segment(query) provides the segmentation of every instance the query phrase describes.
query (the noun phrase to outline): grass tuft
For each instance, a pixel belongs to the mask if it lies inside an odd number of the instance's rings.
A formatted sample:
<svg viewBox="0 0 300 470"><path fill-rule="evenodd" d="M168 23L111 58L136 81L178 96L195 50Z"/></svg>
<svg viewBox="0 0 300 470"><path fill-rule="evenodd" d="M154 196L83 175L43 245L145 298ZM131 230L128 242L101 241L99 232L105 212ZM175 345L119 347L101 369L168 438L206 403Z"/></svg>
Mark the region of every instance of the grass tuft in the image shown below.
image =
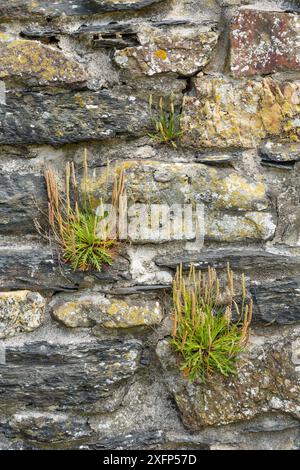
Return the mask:
<svg viewBox="0 0 300 470"><path fill-rule="evenodd" d="M169 111L165 111L163 105L163 98L161 97L159 101L159 115L153 115L152 108L152 95L150 95L149 104L150 112L155 133L150 133L149 136L154 140L159 143L170 144L173 148L177 148L176 140L182 135L182 132L180 126L181 113L176 113L174 105L174 98L171 94L170 101L170 107Z"/></svg>
<svg viewBox="0 0 300 470"><path fill-rule="evenodd" d="M216 371L225 376L236 373L236 367L238 356L245 348L249 335L249 329L252 317L252 300L247 301L244 275L242 275L241 288L242 292L240 305L237 304L234 288L233 273L228 264L227 267L227 285L224 289L220 289L220 281L215 269L209 267L207 274L195 270L193 264L187 277L183 277L182 266L178 267L173 283L173 327L171 343L173 349L180 355L180 368L185 376L192 381L199 379L203 382ZM233 314L238 318L235 322L232 318Z"/></svg>
<svg viewBox="0 0 300 470"><path fill-rule="evenodd" d="M46 169L45 176L48 198L48 216L50 228L50 234L45 236L50 240L54 239L59 248L63 261L71 266L74 271L102 271L105 266L111 265L117 253L118 243L116 236L111 236L111 227L104 222L108 217L108 211L103 210L99 212L95 210L88 189L87 154L85 150L83 166L83 176L82 181L78 182L76 177L74 163L67 163L65 173L65 191L60 190L57 178L52 169ZM124 188L124 175L121 171L120 177L115 179L112 199L112 203L116 207ZM38 221L34 220L36 227L40 234L45 235ZM102 203L100 200L100 208Z"/></svg>

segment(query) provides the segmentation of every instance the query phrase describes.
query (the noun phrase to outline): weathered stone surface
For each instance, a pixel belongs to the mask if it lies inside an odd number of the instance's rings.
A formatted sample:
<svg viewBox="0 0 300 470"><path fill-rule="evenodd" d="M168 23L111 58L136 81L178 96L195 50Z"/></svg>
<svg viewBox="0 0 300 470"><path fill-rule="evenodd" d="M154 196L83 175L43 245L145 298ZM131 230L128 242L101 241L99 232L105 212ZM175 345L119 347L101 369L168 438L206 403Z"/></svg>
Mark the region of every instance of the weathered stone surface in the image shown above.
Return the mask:
<svg viewBox="0 0 300 470"><path fill-rule="evenodd" d="M127 80L126 85L120 87L120 93L126 95L131 95L148 103L149 103L149 96L152 95L153 103L153 108L159 109L159 101L162 96L163 100L163 105L169 109L170 96L172 93L174 100L174 106L180 107L182 103L182 95L186 86L185 80L176 80L170 75L166 74L162 75L148 76L136 76L133 81L132 79ZM150 129L152 130L153 124L151 121Z"/></svg>
<svg viewBox="0 0 300 470"><path fill-rule="evenodd" d="M22 291L0 292L0 338L4 338L15 335L20 333L33 331L42 324L44 315L43 314L46 301L38 292Z"/></svg>
<svg viewBox="0 0 300 470"><path fill-rule="evenodd" d="M2 234L7 233L12 233L14 234L35 232L33 219L37 217L42 225L44 220L43 212L47 212L47 199L46 188L44 178L41 174L20 172L2 172L0 175L0 230Z"/></svg>
<svg viewBox="0 0 300 470"><path fill-rule="evenodd" d="M298 327L276 333L270 334L265 333L265 337L252 335L248 347L249 351L242 356L238 366L238 375L225 378L217 373L205 384L191 383L180 375L176 361L176 357L171 350L168 341L161 341L156 349L163 367L166 381L174 396L185 426L191 430L196 431L205 426L225 424L252 419L260 414L275 412L285 413L300 418L300 380L296 357L298 353L300 331Z"/></svg>
<svg viewBox="0 0 300 470"><path fill-rule="evenodd" d="M136 23L128 22L121 23L115 22L110 22L106 24L84 24L73 33L73 35L84 39L88 38L90 44L95 48L115 48L120 49L131 46L138 45L137 34L138 27ZM50 32L27 29L24 33L30 36L36 34L42 34L40 35L50 34Z"/></svg>
<svg viewBox="0 0 300 470"><path fill-rule="evenodd" d="M211 77L198 75L194 80L194 88L196 96L187 96L181 122L183 134L181 138L182 145L195 148L212 147L228 148L226 147L245 148L256 147L262 139L271 136L276 136L289 141L299 141L300 87L298 82L281 82L267 78L262 81L236 81L221 77Z"/></svg>
<svg viewBox="0 0 300 470"><path fill-rule="evenodd" d="M143 131L149 122L148 104L139 102L135 97L124 94L113 93L109 91L90 92L86 91L54 94L45 94L38 92L20 94L11 90L6 93L6 104L0 104L0 118L1 122L0 143L6 144L35 143L60 144L110 138L123 134L136 135Z"/></svg>
<svg viewBox="0 0 300 470"><path fill-rule="evenodd" d="M269 11L261 11L250 9L242 9L233 18L231 26L231 72L236 76L249 76L259 74L269 74L274 72L300 70L299 44L300 24L298 15L289 13Z"/></svg>
<svg viewBox="0 0 300 470"><path fill-rule="evenodd" d="M278 230L276 232L276 237L279 243L283 243L292 247L300 247L300 215L299 192L299 188L298 179L296 179L295 186L291 184L286 189L281 191L277 198L277 208L280 222L278 226Z"/></svg>
<svg viewBox="0 0 300 470"><path fill-rule="evenodd" d="M130 0L126 1L120 0L96 0L88 2L84 0L74 0L68 1L64 0L50 1L39 0L35 1L29 0L11 0L8 2L5 0L0 0L0 16L4 18L15 18L19 19L25 17L30 17L33 15L52 17L67 15L73 16L76 15L91 15L104 12L115 11L138 10L145 7L165 0Z"/></svg>
<svg viewBox="0 0 300 470"><path fill-rule="evenodd" d="M263 163L268 164L276 164L280 167L283 168L300 160L300 143L296 142L290 143L284 143L268 141L260 145L259 152Z"/></svg>
<svg viewBox="0 0 300 470"><path fill-rule="evenodd" d="M171 254L163 256L158 256L155 261L158 266L165 268L176 269L179 264L182 263L183 269L188 270L192 262L197 269L207 269L208 265L217 269L225 269L228 261L233 270L246 273L253 270L257 273L264 271L272 272L276 270L289 273L294 269L298 270L300 266L300 256L291 256L268 252L263 249L257 248L245 248L232 249L228 248L220 248L217 250L205 250L199 253L188 253L184 252L180 254Z"/></svg>
<svg viewBox="0 0 300 470"><path fill-rule="evenodd" d="M98 23L83 24L75 31L70 34L75 37L79 37L83 39L89 39L89 43L95 48L112 48L121 49L128 47L136 46L143 42L143 36L139 42L139 31L143 31L147 32L155 31L159 32L160 29L167 32L171 28L178 26L184 26L187 30L196 26L187 19L178 20L174 19L159 21L151 21L151 27L147 26L145 30L145 23L142 27L140 23L131 19L130 21L118 22L111 21L108 23ZM57 29L50 28L44 29L38 29L29 26L21 32L27 37L52 37L58 34Z"/></svg>
<svg viewBox="0 0 300 470"><path fill-rule="evenodd" d="M185 164L179 163L169 164L152 161L128 161L116 167L116 172L122 167L126 173L126 192L128 196L127 226L128 238L134 243L160 243L172 240L194 240L197 236L197 232L195 218L199 220L199 230L208 240L227 241L233 241L249 239L256 240L267 240L273 237L276 226L276 215L271 209L267 188L262 181L240 175L231 169L227 168L214 168L199 164ZM88 185L93 197L100 199L103 189L103 182L98 178L92 178ZM184 214L185 220L182 224L184 210L189 211Z"/></svg>
<svg viewBox="0 0 300 470"><path fill-rule="evenodd" d="M117 298L109 295L97 294L82 294L79 296L72 296L68 298L59 296L51 304L53 316L67 327L86 327L95 325L99 325L108 328L125 328L143 326L154 326L161 322L163 317L162 308L158 300L151 298L135 296L128 296Z"/></svg>
<svg viewBox="0 0 300 470"><path fill-rule="evenodd" d="M282 324L286 324L298 322L300 321L300 287L299 278L288 279L256 286L255 285L249 288L255 303L255 317L267 323Z"/></svg>
<svg viewBox="0 0 300 470"><path fill-rule="evenodd" d="M0 287L3 289L42 289L58 291L68 291L77 290L81 286L87 287L96 282L115 282L122 279L130 279L129 268L129 264L127 260L121 256L117 258L112 267L102 272L85 273L73 272L70 267L59 265L56 254L50 250L49 246L37 242L30 244L4 244L0 246Z"/></svg>
<svg viewBox="0 0 300 470"><path fill-rule="evenodd" d="M112 449L116 450L131 449L137 450L138 449L152 449L165 442L165 433L159 431L135 432L124 435L117 435L114 437L109 438L105 438L92 444L83 447L93 450L99 450Z"/></svg>
<svg viewBox="0 0 300 470"><path fill-rule="evenodd" d="M92 431L88 424L87 419L79 416L74 416L61 413L55 413L39 411L23 411L13 415L6 426L5 436L12 438L19 437L31 441L36 441L45 443L78 440L91 435Z"/></svg>
<svg viewBox="0 0 300 470"><path fill-rule="evenodd" d="M95 412L97 402L111 396L114 388L120 385L134 374L138 368L142 349L141 344L136 340L120 341L101 341L94 340L87 342L70 342L63 344L55 344L44 341L34 342L13 346L5 346L5 363L0 364L0 408L10 405L25 405L34 404L34 407L47 407L52 406L58 409L87 409L92 408Z"/></svg>
<svg viewBox="0 0 300 470"><path fill-rule="evenodd" d="M7 37L6 40L1 37L0 46L0 79L17 78L30 84L48 85L49 84L74 84L84 82L87 78L86 74L80 65L74 61L66 57L60 50L53 47L44 45L36 41L32 41Z"/></svg>
<svg viewBox="0 0 300 470"><path fill-rule="evenodd" d="M124 169L126 176L126 190L129 201L143 203L165 203L170 205L174 203L181 204L192 202L205 203L215 210L246 211L261 211L267 209L270 204L267 187L262 180L242 175L230 168L215 168L199 163L167 163L156 161L138 161L130 160L115 166L115 172ZM103 190L103 181L98 178L90 179L88 188L96 197L101 195Z"/></svg>
<svg viewBox="0 0 300 470"><path fill-rule="evenodd" d="M193 75L209 62L213 50L217 43L219 34L212 30L199 30L199 26L196 28L178 27L169 31L163 31L153 27L145 26L138 32L138 38L141 45L132 47L128 47L115 53L115 62L122 68L127 70L135 75L145 74L149 76L162 73L171 72L185 76Z"/></svg>

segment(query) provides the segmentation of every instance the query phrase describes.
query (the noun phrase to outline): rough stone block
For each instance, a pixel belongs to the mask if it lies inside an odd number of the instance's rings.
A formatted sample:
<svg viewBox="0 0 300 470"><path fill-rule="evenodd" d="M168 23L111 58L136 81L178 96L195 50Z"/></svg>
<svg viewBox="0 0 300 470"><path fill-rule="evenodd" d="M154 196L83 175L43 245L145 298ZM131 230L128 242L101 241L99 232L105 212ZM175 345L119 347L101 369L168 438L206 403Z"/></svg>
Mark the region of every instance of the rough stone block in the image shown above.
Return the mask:
<svg viewBox="0 0 300 470"><path fill-rule="evenodd" d="M36 41L25 40L21 39L5 38L5 34L1 36L0 47L0 78L5 79L12 79L16 78L32 85L66 84L70 85L84 82L87 78L86 74L81 66L73 60L67 58L60 50L53 47L44 45Z"/></svg>
<svg viewBox="0 0 300 470"><path fill-rule="evenodd" d="M289 167L289 165L299 161L300 159L300 142L285 143L268 141L262 144L259 149L259 153L264 164L274 164L282 168Z"/></svg>
<svg viewBox="0 0 300 470"><path fill-rule="evenodd" d="M188 270L192 262L197 269L207 269L208 265L217 269L225 269L228 261L232 269L239 272L246 272L254 271L256 274L265 270L271 273L275 271L286 272L290 272L293 270L299 270L300 264L300 256L286 255L266 251L260 248L246 248L235 248L234 250L230 248L221 248L217 250L206 249L198 253L190 253L184 252L177 254L170 254L156 257L155 261L158 266L163 268L176 269L179 264L182 263L183 269Z"/></svg>
<svg viewBox="0 0 300 470"><path fill-rule="evenodd" d="M145 131L149 122L148 104L137 99L133 96L123 93L113 92L109 90L103 90L96 92L82 91L66 93L48 94L41 92L24 93L11 90L6 93L6 104L0 104L0 144L62 144L92 140L101 140L114 137L121 134L136 135Z"/></svg>
<svg viewBox="0 0 300 470"><path fill-rule="evenodd" d="M12 234L36 232L34 225L34 218L38 218L41 224L45 223L45 218L43 214L47 212L47 197L45 181L42 175L33 172L27 173L19 171L9 172L3 171L0 176L0 231L2 234L7 233L14 233Z"/></svg>
<svg viewBox="0 0 300 470"><path fill-rule="evenodd" d="M144 326L154 326L160 323L163 317L162 308L158 300L151 298L136 296L128 296L117 298L110 295L96 294L82 294L78 296L74 295L68 298L59 296L52 303L51 308L54 317L68 327L85 327L99 325L108 328L126 328Z"/></svg>
<svg viewBox="0 0 300 470"><path fill-rule="evenodd" d="M179 75L188 76L193 75L207 64L217 43L219 34L215 31L207 29L202 31L198 28L186 27L178 27L172 30L161 31L160 29L147 26L139 30L138 35L140 45L123 49L115 53L115 62L122 68L127 70L134 75L153 75L171 72Z"/></svg>
<svg viewBox="0 0 300 470"><path fill-rule="evenodd" d="M255 240L267 240L273 237L276 226L276 216L272 210L267 188L265 184L259 179L250 178L228 168L212 168L202 164L185 164L181 163L169 164L156 161L128 161L115 167L115 171L125 169L125 188L128 199L127 219L128 223L128 238L135 243L158 243L173 240L194 240L197 236L195 217L199 219L199 232L209 240L224 241L230 241L250 239ZM98 177L89 181L88 187L95 200L99 200L103 191L103 183ZM181 215L184 210L185 221L182 226Z"/></svg>
<svg viewBox="0 0 300 470"><path fill-rule="evenodd" d="M270 324L288 324L298 322L300 321L300 286L299 279L295 278L296 279L285 279L275 282L262 284L257 286L253 285L250 289L255 305L255 318Z"/></svg>
<svg viewBox="0 0 300 470"><path fill-rule="evenodd" d="M251 336L248 351L242 355L238 368L237 376L231 376L227 378L218 374L211 377L206 384L200 383L191 383L180 375L176 361L176 357L171 350L169 343L165 340L158 344L157 352L164 369L164 377L181 413L184 425L192 431L200 430L203 426L218 426L231 423L250 420L259 415L266 413L278 412L300 418L300 393L299 370L297 370L297 361L292 359L297 339L299 339L300 331L298 327L289 330L267 335Z"/></svg>
<svg viewBox="0 0 300 470"><path fill-rule="evenodd" d="M89 273L73 272L69 266L58 263L57 254L50 249L49 245L41 244L36 242L25 244L4 244L0 246L0 287L3 289L34 289L61 291L76 291L80 286L88 287L98 282L115 282L121 280L126 280L130 279L129 268L129 263L125 258L120 255L112 266L105 271Z"/></svg>
<svg viewBox="0 0 300 470"><path fill-rule="evenodd" d="M30 0L10 0L8 3L7 0L0 0L0 16L4 18L31 18L33 15L50 17L56 17L66 15L70 16L81 15L91 15L99 13L115 11L138 10L156 3L164 1L164 0L95 0L91 2L88 2L84 0L73 0L69 1L63 0L50 1L38 0L34 1Z"/></svg>
<svg viewBox="0 0 300 470"><path fill-rule="evenodd" d="M300 137L300 86L298 81L289 81L281 82L269 78L261 81L250 80L246 81L236 81L221 77L205 76L199 75L193 80L195 95L186 97L181 123L183 134L181 138L182 144L193 148L212 148L216 147L223 148L233 147L238 148L252 148L258 146L263 138L274 137L293 142L297 142Z"/></svg>
<svg viewBox="0 0 300 470"><path fill-rule="evenodd" d="M92 430L88 424L87 419L79 416L74 416L61 413L55 413L39 411L35 410L36 411L21 411L13 415L6 426L5 436L12 438L20 437L27 440L48 443L79 440L92 434Z"/></svg>
<svg viewBox="0 0 300 470"><path fill-rule="evenodd" d="M4 338L16 335L20 333L33 331L43 323L44 315L44 309L46 301L38 292L22 291L0 292L0 338Z"/></svg>
<svg viewBox="0 0 300 470"><path fill-rule="evenodd" d="M251 9L242 9L234 17L231 24L231 71L234 76L246 76L267 74L284 71L296 71L300 70L300 48L299 44L300 24L299 16L295 14L272 11L262 11Z"/></svg>
<svg viewBox="0 0 300 470"><path fill-rule="evenodd" d="M85 342L69 342L61 344L55 344L45 341L24 343L24 345L6 346L5 352L6 362L0 365L0 408L7 406L32 404L36 407L47 408L52 405L55 409L91 409L95 411L97 402L111 396L115 388L121 385L135 373L139 367L140 357L142 349L141 343L134 340L122 341L102 341L93 340Z"/></svg>

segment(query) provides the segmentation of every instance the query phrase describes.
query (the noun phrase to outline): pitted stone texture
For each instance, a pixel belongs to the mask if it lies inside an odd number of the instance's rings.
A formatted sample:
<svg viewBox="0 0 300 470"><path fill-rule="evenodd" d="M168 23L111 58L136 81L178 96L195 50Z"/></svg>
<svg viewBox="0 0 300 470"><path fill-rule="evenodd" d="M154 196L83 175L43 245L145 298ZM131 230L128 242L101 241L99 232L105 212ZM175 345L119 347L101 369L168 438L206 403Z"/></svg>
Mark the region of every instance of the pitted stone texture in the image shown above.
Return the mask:
<svg viewBox="0 0 300 470"><path fill-rule="evenodd" d="M250 420L264 413L279 412L291 415L299 419L300 415L300 376L296 364L292 362L293 351L300 334L299 327L290 329L286 329L274 334L264 332L265 336L251 335L248 351L240 359L237 376L226 378L216 373L206 384L192 383L182 377L179 372L176 357L171 350L169 343L165 340L159 343L157 352L163 366L166 382L175 399L182 416L184 425L191 430L195 431L200 429L204 426L227 424L242 421Z"/></svg>
<svg viewBox="0 0 300 470"><path fill-rule="evenodd" d="M53 301L52 310L54 317L68 327L86 327L95 325L99 325L108 328L126 328L144 326L153 326L159 324L163 318L162 307L158 301L150 298L137 296L125 296L118 298L109 295L95 294L82 294L78 296L73 295L71 298L59 297Z"/></svg>
<svg viewBox="0 0 300 470"><path fill-rule="evenodd" d="M58 49L44 45L36 41L32 41L20 39L11 39L3 40L1 37L0 48L0 78L5 79L17 78L29 84L35 85L62 84L74 84L84 82L87 78L86 74L80 65L73 60L69 59Z"/></svg>
<svg viewBox="0 0 300 470"><path fill-rule="evenodd" d="M300 47L299 43L300 27L300 20L298 15L289 13L264 11L259 11L251 9L244 9L239 11L232 21L231 28L231 72L236 76L249 76L259 74L268 74L283 71L296 71L300 69Z"/></svg>
<svg viewBox="0 0 300 470"><path fill-rule="evenodd" d="M4 338L16 335L20 333L29 332L34 330L43 324L44 314L44 309L46 302L45 298L38 293L25 290L21 291L0 292L0 338Z"/></svg>
<svg viewBox="0 0 300 470"><path fill-rule="evenodd" d="M294 82L288 81L284 82L268 79L261 81L238 81L230 80L224 77L211 77L198 75L194 82L194 89L197 96L187 96L181 122L183 134L181 140L182 145L195 148L212 148L216 147L223 148L233 147L238 148L249 148L256 147L262 139L273 135L292 142L300 140L300 85L298 81Z"/></svg>
<svg viewBox="0 0 300 470"><path fill-rule="evenodd" d="M115 62L122 68L128 70L131 74L144 75L152 75L169 72L185 76L193 75L209 62L214 48L217 43L219 34L213 30L201 31L185 27L163 32L157 28L146 26L139 32L138 36L141 46L128 47L115 53Z"/></svg>
<svg viewBox="0 0 300 470"><path fill-rule="evenodd" d="M142 347L141 343L135 340L121 341L102 341L93 340L80 342L70 341L63 343L55 344L46 341L28 342L21 345L7 345L5 349L5 363L0 365L0 409L2 410L10 406L20 406L32 404L36 407L58 409L56 410L72 409L95 412L103 407L103 402L113 396L139 368Z"/></svg>
<svg viewBox="0 0 300 470"><path fill-rule="evenodd" d="M16 18L18 19L31 17L34 15L50 17L54 17L66 15L70 16L81 15L91 15L106 12L115 11L138 10L156 3L165 1L163 0L96 0L92 1L80 0L56 0L55 2L51 1L37 0L10 0L8 3L7 0L0 0L0 16L4 18Z"/></svg>

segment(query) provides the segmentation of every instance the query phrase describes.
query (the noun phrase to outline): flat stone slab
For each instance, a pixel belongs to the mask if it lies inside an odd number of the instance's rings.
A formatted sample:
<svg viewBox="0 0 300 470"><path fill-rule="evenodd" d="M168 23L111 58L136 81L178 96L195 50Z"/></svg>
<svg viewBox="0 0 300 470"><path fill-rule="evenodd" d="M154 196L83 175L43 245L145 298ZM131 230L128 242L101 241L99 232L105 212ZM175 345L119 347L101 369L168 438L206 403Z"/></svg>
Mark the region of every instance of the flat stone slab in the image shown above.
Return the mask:
<svg viewBox="0 0 300 470"><path fill-rule="evenodd" d="M165 268L176 269L181 262L184 270L188 270L192 262L197 269L207 269L208 265L217 269L225 269L228 262L233 270L244 271L245 273L249 270L259 270L263 268L272 270L279 269L289 272L289 269L300 266L300 256L290 256L268 252L260 248L228 249L220 248L217 250L204 250L198 253L191 253L183 252L176 255L171 255L159 256L155 259L155 263L159 266Z"/></svg>
<svg viewBox="0 0 300 470"><path fill-rule="evenodd" d="M209 148L255 148L266 138L278 138L283 141L294 142L299 140L299 104L300 85L298 80L292 81L281 81L270 78L266 78L262 80L235 80L221 76L210 76L200 74L193 79L193 95L186 97L181 120L182 135L181 141L184 146L198 149Z"/></svg>
<svg viewBox="0 0 300 470"><path fill-rule="evenodd" d="M44 318L44 310L46 303L46 299L37 292L33 292L24 290L22 291L0 292L0 339L13 336L22 333L32 331L42 325Z"/></svg>
<svg viewBox="0 0 300 470"><path fill-rule="evenodd" d="M74 416L62 413L56 413L44 411L33 411L21 411L13 415L8 421L5 426L4 435L10 438L21 437L30 441L31 442L36 442L51 443L67 441L79 441L83 438L91 435L92 431L88 424L88 421L86 417Z"/></svg>

